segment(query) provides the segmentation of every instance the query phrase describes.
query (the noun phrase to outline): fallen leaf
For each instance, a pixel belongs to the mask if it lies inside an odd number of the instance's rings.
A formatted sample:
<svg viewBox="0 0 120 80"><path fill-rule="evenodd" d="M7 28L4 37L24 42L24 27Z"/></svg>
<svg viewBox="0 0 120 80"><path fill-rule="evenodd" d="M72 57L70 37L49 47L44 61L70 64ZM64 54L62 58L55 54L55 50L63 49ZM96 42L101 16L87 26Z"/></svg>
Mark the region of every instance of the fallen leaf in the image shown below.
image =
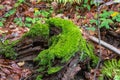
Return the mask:
<svg viewBox="0 0 120 80"><path fill-rule="evenodd" d="M26 63L24 61L16 63L19 65L17 66L21 66L20 67L24 65Z"/></svg>

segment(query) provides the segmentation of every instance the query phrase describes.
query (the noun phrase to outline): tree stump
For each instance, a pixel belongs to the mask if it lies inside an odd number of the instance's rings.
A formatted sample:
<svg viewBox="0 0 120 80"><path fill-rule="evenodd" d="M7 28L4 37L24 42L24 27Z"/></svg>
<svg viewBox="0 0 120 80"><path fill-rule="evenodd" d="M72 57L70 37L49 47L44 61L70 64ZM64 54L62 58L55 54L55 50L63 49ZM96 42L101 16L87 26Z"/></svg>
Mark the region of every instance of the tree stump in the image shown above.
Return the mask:
<svg viewBox="0 0 120 80"><path fill-rule="evenodd" d="M47 20L45 24L36 24L31 28L29 32L24 35L16 44L12 46L17 54L16 61L32 61L33 59L33 64L36 63L38 64L33 66L35 66L34 70L33 75L28 77L28 80L35 80L33 79L40 80L70 80L74 79L74 76L80 71L82 72L83 69L87 63L83 62L85 61L87 57L85 59L81 58L80 59L81 53L84 53L83 56L87 55L89 56L92 54L91 58L93 58L97 60L96 55L95 57L92 53L92 49L85 40L85 39L82 38L82 35L79 29L72 21L66 20L59 18L52 18L48 20ZM38 69L38 71L35 70ZM81 61L82 59L82 63ZM89 61L88 59L87 61ZM87 69L86 67L85 69Z"/></svg>

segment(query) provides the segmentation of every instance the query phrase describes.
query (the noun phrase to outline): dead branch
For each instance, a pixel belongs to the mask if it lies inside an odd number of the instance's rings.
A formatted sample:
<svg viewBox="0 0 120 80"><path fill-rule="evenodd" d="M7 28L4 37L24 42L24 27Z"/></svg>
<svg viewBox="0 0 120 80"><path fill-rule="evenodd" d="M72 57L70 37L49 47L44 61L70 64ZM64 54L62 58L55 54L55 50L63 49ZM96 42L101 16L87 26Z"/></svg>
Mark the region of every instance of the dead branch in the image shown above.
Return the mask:
<svg viewBox="0 0 120 80"><path fill-rule="evenodd" d="M120 50L113 46L107 43L102 40L100 40L101 45L114 52L119 55L120 55ZM89 36L89 38L93 41L97 43L99 43L99 39L93 36Z"/></svg>

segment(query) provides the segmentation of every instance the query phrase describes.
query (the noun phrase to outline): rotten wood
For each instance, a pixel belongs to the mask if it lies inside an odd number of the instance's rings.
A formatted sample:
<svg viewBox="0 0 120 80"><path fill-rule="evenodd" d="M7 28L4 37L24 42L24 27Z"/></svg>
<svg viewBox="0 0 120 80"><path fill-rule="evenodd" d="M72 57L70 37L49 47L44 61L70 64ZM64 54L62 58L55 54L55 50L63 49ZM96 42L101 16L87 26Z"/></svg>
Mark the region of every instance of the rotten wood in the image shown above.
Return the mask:
<svg viewBox="0 0 120 80"><path fill-rule="evenodd" d="M64 63L64 67L61 69L63 70L61 70L57 73L51 75L45 76L44 76L43 80L74 80L78 72L82 72L85 73L85 70L84 72L82 68L86 66L84 65L88 63L84 61L82 62L80 62L79 57L81 53L78 52L74 55L76 56L73 56L65 65ZM83 76L83 75L82 74L82 76Z"/></svg>

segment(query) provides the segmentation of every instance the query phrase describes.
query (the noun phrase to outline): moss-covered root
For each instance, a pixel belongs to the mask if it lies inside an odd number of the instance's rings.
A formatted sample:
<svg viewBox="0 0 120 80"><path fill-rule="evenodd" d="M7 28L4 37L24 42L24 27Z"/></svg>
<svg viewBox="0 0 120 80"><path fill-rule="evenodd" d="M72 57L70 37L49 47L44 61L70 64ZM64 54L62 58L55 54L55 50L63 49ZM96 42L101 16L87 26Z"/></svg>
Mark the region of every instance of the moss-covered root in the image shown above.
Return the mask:
<svg viewBox="0 0 120 80"><path fill-rule="evenodd" d="M62 61L59 64L67 62L73 55L74 57L74 54L80 50L87 50L83 52L88 52L89 54L89 49L87 49L86 41L83 39L80 31L78 28L72 21L66 20L59 18L52 18L48 20L47 23L47 25L48 23L50 27L55 26L53 27L58 27L62 29L62 31L59 35L55 36L54 36L49 40L51 44L48 49L45 50L41 52L40 53L35 60L40 61L39 64L44 67L41 68L47 69L45 68L49 69L47 70L48 74L50 74L54 73L58 71L63 67L59 66L53 66L53 64L52 63L56 60L54 59L59 59ZM86 45L81 45L84 44Z"/></svg>

